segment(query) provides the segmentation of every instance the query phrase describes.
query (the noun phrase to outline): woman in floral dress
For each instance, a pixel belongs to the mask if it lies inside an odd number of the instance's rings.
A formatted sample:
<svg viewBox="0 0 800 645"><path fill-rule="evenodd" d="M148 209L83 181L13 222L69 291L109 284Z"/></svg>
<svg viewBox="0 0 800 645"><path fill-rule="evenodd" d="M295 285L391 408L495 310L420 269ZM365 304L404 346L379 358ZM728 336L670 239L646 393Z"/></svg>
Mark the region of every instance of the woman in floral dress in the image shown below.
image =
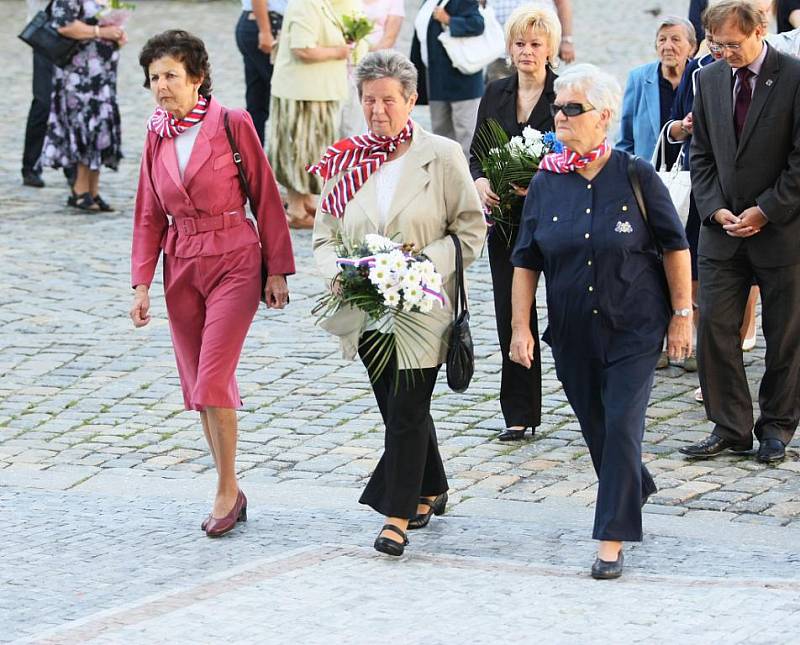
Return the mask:
<svg viewBox="0 0 800 645"><path fill-rule="evenodd" d="M121 140L120 117L116 97L117 68L119 56L119 48L127 42L127 36L123 27L118 25L100 25L99 15L109 0L54 0L51 11L53 24L63 36L79 40L81 44L70 62L63 68L55 68L51 107L41 163L54 168L76 167L76 176L72 194L67 201L68 205L87 211L110 211L114 209L99 195L99 178L101 165L116 170L121 156Z"/></svg>

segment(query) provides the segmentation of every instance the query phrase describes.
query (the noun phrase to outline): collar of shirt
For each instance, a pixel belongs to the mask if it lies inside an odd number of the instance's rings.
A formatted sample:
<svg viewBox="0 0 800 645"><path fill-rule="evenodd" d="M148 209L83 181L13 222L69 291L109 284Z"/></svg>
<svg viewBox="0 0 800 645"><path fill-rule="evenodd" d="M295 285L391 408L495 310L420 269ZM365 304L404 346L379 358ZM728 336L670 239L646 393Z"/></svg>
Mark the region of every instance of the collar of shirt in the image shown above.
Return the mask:
<svg viewBox="0 0 800 645"><path fill-rule="evenodd" d="M748 65L748 69L757 77L760 73L762 67L767 55L768 49L768 45L766 41L762 41L762 49L759 55L752 63ZM732 66L731 71L732 75L735 75L739 68L733 68Z"/></svg>

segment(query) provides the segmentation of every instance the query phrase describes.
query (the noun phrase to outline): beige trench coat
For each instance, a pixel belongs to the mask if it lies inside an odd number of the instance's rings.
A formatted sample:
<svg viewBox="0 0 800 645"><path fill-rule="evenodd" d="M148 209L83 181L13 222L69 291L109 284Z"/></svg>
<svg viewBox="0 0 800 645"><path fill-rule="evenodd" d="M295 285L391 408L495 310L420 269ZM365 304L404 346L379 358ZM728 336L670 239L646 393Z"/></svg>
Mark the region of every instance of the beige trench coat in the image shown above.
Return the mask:
<svg viewBox="0 0 800 645"><path fill-rule="evenodd" d="M369 233L381 234L401 242L412 243L429 257L442 277L445 294L445 307L435 306L431 314L413 314L424 325L426 341L414 344L408 356L398 355L400 369L427 368L442 364L446 360L448 334L453 318L452 303L455 297L455 248L449 233L455 233L461 241L465 269L470 265L480 252L484 243L486 228L480 202L461 148L458 144L448 139L427 132L415 123L411 145L406 153L401 175L383 232L378 227L376 180L374 175L369 178L346 206L344 218L338 219L326 213L317 212L313 235L313 247L316 264L328 287L339 270L336 264L336 246L337 232L349 241L360 241ZM320 324L323 328L340 338L344 357L350 359L356 357L359 339L368 322L367 314L350 308L341 310ZM337 178L332 178L324 188L321 201Z"/></svg>

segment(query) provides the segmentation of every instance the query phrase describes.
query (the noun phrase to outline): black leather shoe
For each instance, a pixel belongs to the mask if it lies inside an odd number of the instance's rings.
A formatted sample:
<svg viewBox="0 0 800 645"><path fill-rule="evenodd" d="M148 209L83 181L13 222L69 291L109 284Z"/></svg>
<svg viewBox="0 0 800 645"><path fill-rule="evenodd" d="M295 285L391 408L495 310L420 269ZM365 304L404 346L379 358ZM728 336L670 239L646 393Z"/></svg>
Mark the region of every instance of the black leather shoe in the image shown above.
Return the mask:
<svg viewBox="0 0 800 645"><path fill-rule="evenodd" d="M622 575L624 558L620 549L617 559L612 562L601 560L598 556L592 566L591 571L591 576L595 579L600 579L605 580L618 578Z"/></svg>
<svg viewBox="0 0 800 645"><path fill-rule="evenodd" d="M680 448L679 452L692 458L704 458L714 456L728 450L735 454L742 454L749 453L752 449L752 445L740 444L722 438L716 435L712 434L700 442L692 445Z"/></svg>
<svg viewBox="0 0 800 645"><path fill-rule="evenodd" d="M420 497L419 504L423 504L428 506L427 512L416 515L408 521L408 529L411 530L422 528L428 525L432 515L440 516L445 513L446 505L448 498L447 491L437 496L434 500L430 500L425 497Z"/></svg>
<svg viewBox="0 0 800 645"><path fill-rule="evenodd" d="M785 444L778 439L770 438L766 438L761 440L757 454L757 461L764 463L774 463L782 461L785 457Z"/></svg>
<svg viewBox="0 0 800 645"><path fill-rule="evenodd" d="M374 542L374 547L377 551L394 556L402 556L405 547L409 542L406 533L397 527L391 524L386 524L382 527L381 532L388 531L394 532L402 538L404 542L398 542L390 538L379 535Z"/></svg>
<svg viewBox="0 0 800 645"><path fill-rule="evenodd" d="M45 183L42 178L41 175L32 171L23 171L22 173L23 185L31 187L40 188L44 187Z"/></svg>
<svg viewBox="0 0 800 645"><path fill-rule="evenodd" d="M525 436L526 428L519 430L508 428L502 432L498 435L497 439L500 441L519 441L523 440ZM531 436L533 436L533 430Z"/></svg>

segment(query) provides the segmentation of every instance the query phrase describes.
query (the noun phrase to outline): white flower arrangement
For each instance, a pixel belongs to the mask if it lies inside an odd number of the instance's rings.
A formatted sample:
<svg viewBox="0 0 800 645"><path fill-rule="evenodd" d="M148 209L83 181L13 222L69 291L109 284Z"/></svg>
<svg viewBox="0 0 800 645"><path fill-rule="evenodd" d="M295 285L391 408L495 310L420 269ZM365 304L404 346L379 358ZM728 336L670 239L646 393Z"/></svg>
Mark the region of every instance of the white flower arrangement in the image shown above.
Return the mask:
<svg viewBox="0 0 800 645"><path fill-rule="evenodd" d="M393 330L386 334L377 364L385 366L387 352L407 351L409 344L431 342L423 338L424 326L410 314L429 314L435 307L445 305L442 290L442 278L433 263L410 244L399 244L388 238L375 234L368 234L357 244L349 246L340 241L337 249L338 287L321 298L314 310L322 318L330 317L344 306L354 307L367 313L372 320L381 322L381 329Z"/></svg>

